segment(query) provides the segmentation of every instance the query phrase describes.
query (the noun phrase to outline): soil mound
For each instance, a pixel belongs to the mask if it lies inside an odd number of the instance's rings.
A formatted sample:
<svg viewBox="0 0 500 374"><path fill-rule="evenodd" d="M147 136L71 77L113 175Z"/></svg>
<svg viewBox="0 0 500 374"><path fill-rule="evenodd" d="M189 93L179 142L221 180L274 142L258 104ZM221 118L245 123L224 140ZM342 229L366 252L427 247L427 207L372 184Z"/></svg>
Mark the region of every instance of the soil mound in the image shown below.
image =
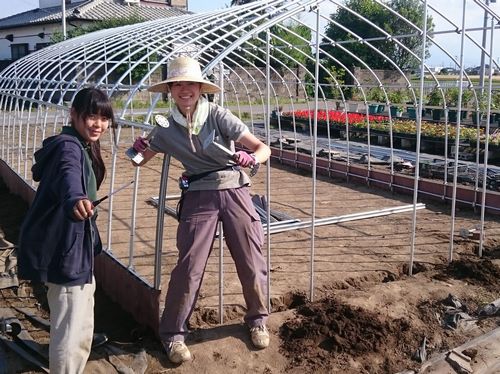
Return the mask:
<svg viewBox="0 0 500 374"><path fill-rule="evenodd" d="M394 373L407 369L416 370L427 355L447 349L464 342L465 338L459 330L458 322L454 328L446 323L451 307L455 314L477 311L480 305L474 297L465 297L461 302L450 293L446 298L428 299L416 304L418 312L406 315L402 318L392 318L388 315L344 303L334 296L324 298L318 301L297 306L296 316L282 325L279 332L282 343L282 353L289 358L289 373L309 372L357 374L362 373ZM487 259L482 260L464 258L435 269L421 269L425 273L434 274L432 278L445 281L455 279L466 281L470 285L479 287L496 296L500 285L500 268ZM426 341L432 343L425 348Z"/></svg>
<svg viewBox="0 0 500 374"><path fill-rule="evenodd" d="M290 361L290 367L297 369L306 367L310 370L325 372L343 367L342 372L347 373L382 373L395 372L403 366L411 366L411 359L401 351L408 347L415 347L419 345L420 336L410 329L410 322L403 318L394 320L372 312L344 304L333 298L326 298L319 301L307 304L297 308L297 319L284 323L280 330L280 336L283 341L282 347ZM383 357L381 361L374 360L374 356ZM353 367L352 357L358 364Z"/></svg>
<svg viewBox="0 0 500 374"><path fill-rule="evenodd" d="M492 292L494 292L500 289L500 268L493 263L488 259L478 260L460 259L452 262L440 273L433 278L440 280L446 280L450 278L464 280L473 284L481 286Z"/></svg>

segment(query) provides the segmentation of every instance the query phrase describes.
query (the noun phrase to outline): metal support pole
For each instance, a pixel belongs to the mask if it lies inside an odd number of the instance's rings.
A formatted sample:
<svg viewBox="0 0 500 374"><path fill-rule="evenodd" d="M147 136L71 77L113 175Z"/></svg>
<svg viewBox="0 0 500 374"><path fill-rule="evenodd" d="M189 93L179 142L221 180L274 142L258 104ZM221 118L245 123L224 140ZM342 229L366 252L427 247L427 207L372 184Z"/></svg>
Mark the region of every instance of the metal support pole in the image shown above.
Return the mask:
<svg viewBox="0 0 500 374"><path fill-rule="evenodd" d="M266 144L270 146L270 112L271 102L270 104L271 96L271 83L270 68L271 64L270 59L270 54L271 38L270 31L268 28L266 36L267 41L266 66L266 85L267 107L265 115L266 133ZM267 307L269 314L271 310L271 281L270 277L271 271L271 242L270 235L267 235L267 262ZM271 192L270 183L271 179L270 170L270 161L268 161L266 169L266 187L267 205L266 209L267 225L267 232L270 232L270 220L271 222L270 205L271 200L270 197Z"/></svg>
<svg viewBox="0 0 500 374"><path fill-rule="evenodd" d="M320 45L320 34L319 30L320 26L320 16L319 7L316 10L316 30L315 49L316 47L315 56L315 93L313 135L311 147L312 165L312 179L313 185L312 184L311 220L311 242L310 265L310 301L314 301L314 269L315 247L315 225L316 203L316 187L317 177L316 173L317 159L316 149L317 143L317 136L318 114L319 105L318 101L319 91L319 67L320 63L319 59Z"/></svg>
<svg viewBox="0 0 500 374"><path fill-rule="evenodd" d="M65 0L61 0L61 8L62 6L61 14L62 30L63 34L63 38L65 41L67 37L66 22L66 13Z"/></svg>
<svg viewBox="0 0 500 374"><path fill-rule="evenodd" d="M220 89L219 98L219 103L217 103L221 106L224 106L224 66L222 62L220 62L219 65L219 85Z"/></svg>
<svg viewBox="0 0 500 374"><path fill-rule="evenodd" d="M224 266L223 256L224 246L223 229L223 225L221 220L218 224L219 228L219 237L218 235L219 243L219 323L223 325L224 319L224 311L223 307L224 303L224 287L223 283L224 273L223 264Z"/></svg>
<svg viewBox="0 0 500 374"><path fill-rule="evenodd" d="M481 96L484 92L484 88L485 66L485 52L487 35L488 19L488 13L485 9L484 12L483 30L482 35L482 45L481 43L482 48L481 52L480 69L480 76L479 81ZM487 6L489 6L490 0L485 0L486 7ZM491 69L491 63L490 65L490 71Z"/></svg>
<svg viewBox="0 0 500 374"><path fill-rule="evenodd" d="M488 162L490 131L491 103L493 87L493 79L492 75L493 57L494 35L495 21L492 17L491 23L490 46L489 55L490 53L489 63L490 67L489 72L488 103L487 108L486 125L485 134L486 132L486 137L484 153L484 161L482 181L481 209L480 230L480 240L478 254L481 258L483 254L484 238L484 225L486 205L486 198Z"/></svg>
<svg viewBox="0 0 500 374"><path fill-rule="evenodd" d="M219 249L220 247L219 256L219 323L222 324L223 322L223 231L222 222L219 222ZM221 61L219 64L219 86L221 90L219 96L219 105L224 106L224 65Z"/></svg>
<svg viewBox="0 0 500 374"><path fill-rule="evenodd" d="M132 212L129 242L129 258L128 269L134 270L134 249L135 239L136 225L137 203L137 198L139 187L139 180L140 168L137 166L134 175L134 179L135 183L134 184L132 206Z"/></svg>
<svg viewBox="0 0 500 374"><path fill-rule="evenodd" d="M110 195L113 190L116 176L117 164L117 155L118 149L117 145L121 136L122 126L119 126L116 132L116 143L117 144L113 143L112 151L111 164L111 175L109 189L110 198L108 200L108 210L107 233L107 251L112 253L112 234L113 208L114 196ZM46 135L42 134L42 139L44 139Z"/></svg>
<svg viewBox="0 0 500 374"><path fill-rule="evenodd" d="M163 160L159 193L158 199L157 222L156 228L155 251L154 274L154 287L157 291L161 289L161 276L163 237L164 221L164 215L166 196L168 178L171 155L165 155Z"/></svg>
<svg viewBox="0 0 500 374"><path fill-rule="evenodd" d="M413 270L416 234L416 215L418 195L419 172L420 156L421 125L422 118L421 113L423 95L423 89L425 77L424 75L426 50L427 28L427 1L425 0L424 5L422 43L421 68L420 85L420 92L419 103L417 107L418 114L416 118L416 135L417 139L416 146L415 173L414 179L413 202L412 222L410 244L410 257L408 273L411 277Z"/></svg>
<svg viewBox="0 0 500 374"><path fill-rule="evenodd" d="M456 205L457 192L458 172L458 160L460 136L461 122L462 96L463 91L464 63L464 52L465 30L466 0L463 0L462 26L461 33L460 65L459 91L458 104L456 109L457 111L457 116L455 140L455 150L454 165L453 186L452 197L451 218L450 237L449 246L449 253L448 260L451 264L453 260L454 243L453 245L455 225Z"/></svg>

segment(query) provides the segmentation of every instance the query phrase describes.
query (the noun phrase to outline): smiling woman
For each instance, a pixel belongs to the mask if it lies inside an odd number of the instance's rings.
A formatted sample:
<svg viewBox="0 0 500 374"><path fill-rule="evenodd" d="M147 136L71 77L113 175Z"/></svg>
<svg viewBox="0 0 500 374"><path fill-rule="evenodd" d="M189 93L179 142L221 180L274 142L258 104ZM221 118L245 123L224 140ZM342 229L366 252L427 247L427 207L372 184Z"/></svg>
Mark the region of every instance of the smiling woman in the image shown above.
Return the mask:
<svg viewBox="0 0 500 374"><path fill-rule="evenodd" d="M175 82L170 85L170 90L172 97L175 101L180 111L185 115L192 115L197 101L198 101L200 94L201 87L201 83L197 82Z"/></svg>
<svg viewBox="0 0 500 374"><path fill-rule="evenodd" d="M88 108L84 111L79 112L76 108L76 102L70 110L71 121L74 128L83 140L89 145L98 141L101 136L108 128L112 119L112 109L108 106L104 106L104 102L95 102L94 104L95 108ZM103 108L99 108L100 105ZM89 114L94 113L96 114Z"/></svg>
<svg viewBox="0 0 500 374"><path fill-rule="evenodd" d="M200 94L217 93L221 90L217 85L203 78L200 63L191 57L182 56L174 59L169 63L167 79L151 86L150 92L170 92L175 104L168 119L170 126L157 129L157 133L150 141L143 137L137 138L133 147L139 152L144 153L144 159L139 165L149 162L157 153L168 153L181 162L185 169L179 181L181 195L177 211L179 225L177 229L178 237L190 240L178 240L179 260L171 276L159 329L159 334L170 362L177 364L191 360L192 356L184 341L188 333L188 321L194 309L204 272L213 244L205 239L215 237L218 221L222 222L225 238L235 263L244 294L247 308L245 319L254 347L258 349L268 348L269 335L266 325L268 311L265 303L266 275L265 262L261 249L263 242L263 231L260 219L252 202L249 189L251 181L244 168L250 167L256 170L260 162L265 162L270 155L270 148L251 133L246 125L229 111L207 100ZM218 147L209 147L219 142L229 151L222 153ZM247 150L235 151L235 143L241 144Z"/></svg>
<svg viewBox="0 0 500 374"><path fill-rule="evenodd" d="M99 139L113 121L113 112L110 101L105 93L95 88L84 88L76 94L70 109L72 127L64 126L60 134L45 139L43 147L34 154L36 162L32 168L34 180L39 182L34 200L22 224L19 243L19 276L23 279L45 283L48 288L47 296L51 314L49 357L49 367L51 371L60 372L82 373L90 353L94 324L94 303L95 281L93 272L95 256L103 250L96 223L96 210L91 201L97 200L97 191L104 180L105 166L101 156Z"/></svg>

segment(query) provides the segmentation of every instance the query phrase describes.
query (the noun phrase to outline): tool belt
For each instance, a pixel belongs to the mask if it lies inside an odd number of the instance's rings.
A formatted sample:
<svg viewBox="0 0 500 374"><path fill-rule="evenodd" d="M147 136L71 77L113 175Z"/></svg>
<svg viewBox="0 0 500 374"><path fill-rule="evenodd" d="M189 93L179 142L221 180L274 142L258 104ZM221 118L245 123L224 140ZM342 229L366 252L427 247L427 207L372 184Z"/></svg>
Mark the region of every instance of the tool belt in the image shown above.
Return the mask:
<svg viewBox="0 0 500 374"><path fill-rule="evenodd" d="M202 173L189 176L182 175L178 180L179 184L179 188L181 189L181 195L179 200L177 204L176 211L177 220L179 221L180 219L181 212L185 194L189 188L190 184L207 176L215 172L226 170L232 170L239 171L241 166L235 165L233 166L226 166L226 167L213 170Z"/></svg>

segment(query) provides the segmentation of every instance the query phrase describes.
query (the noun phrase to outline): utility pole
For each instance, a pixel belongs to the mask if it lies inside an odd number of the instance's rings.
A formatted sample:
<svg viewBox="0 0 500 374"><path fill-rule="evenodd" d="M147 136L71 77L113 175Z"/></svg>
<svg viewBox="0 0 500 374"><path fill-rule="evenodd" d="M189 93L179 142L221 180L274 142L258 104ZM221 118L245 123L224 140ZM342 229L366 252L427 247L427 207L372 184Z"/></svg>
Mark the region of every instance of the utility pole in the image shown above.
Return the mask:
<svg viewBox="0 0 500 374"><path fill-rule="evenodd" d="M63 38L65 41L67 37L66 24L66 13L65 0L61 0L61 5L62 13L61 17L62 19L62 24Z"/></svg>
<svg viewBox="0 0 500 374"><path fill-rule="evenodd" d="M484 92L485 65L485 53L487 33L488 21L488 13L485 9L484 14L483 30L482 39L482 44L480 67L480 73L479 82L481 90L481 94L485 93ZM492 3L496 3L496 0L485 0L486 7L487 6L489 6L490 2ZM491 65L489 68L492 69Z"/></svg>

